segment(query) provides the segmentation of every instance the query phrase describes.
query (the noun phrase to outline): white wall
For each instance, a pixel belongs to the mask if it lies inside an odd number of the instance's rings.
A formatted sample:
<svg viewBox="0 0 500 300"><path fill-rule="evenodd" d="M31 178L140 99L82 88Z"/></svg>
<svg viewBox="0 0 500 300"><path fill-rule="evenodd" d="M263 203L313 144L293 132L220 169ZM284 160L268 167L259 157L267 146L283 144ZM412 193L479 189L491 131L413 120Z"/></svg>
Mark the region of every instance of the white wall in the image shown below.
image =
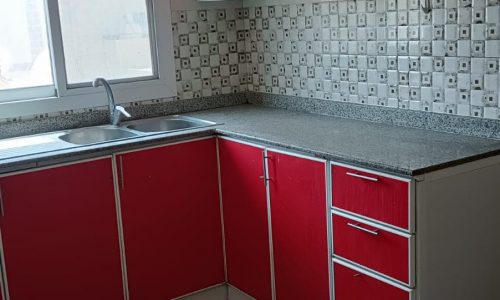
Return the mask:
<svg viewBox="0 0 500 300"><path fill-rule="evenodd" d="M171 8L173 11L182 10L208 9L232 8L233 7L242 7L243 3L243 0L233 0L215 1L211 1L199 2L196 0L171 0Z"/></svg>

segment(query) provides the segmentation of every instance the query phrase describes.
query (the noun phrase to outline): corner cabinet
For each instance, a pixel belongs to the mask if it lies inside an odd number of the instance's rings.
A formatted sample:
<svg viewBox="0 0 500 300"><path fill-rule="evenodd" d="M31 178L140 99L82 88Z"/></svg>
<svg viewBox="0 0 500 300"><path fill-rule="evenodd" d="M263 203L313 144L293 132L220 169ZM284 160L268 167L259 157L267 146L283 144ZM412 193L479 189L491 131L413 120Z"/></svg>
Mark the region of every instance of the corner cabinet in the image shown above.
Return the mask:
<svg viewBox="0 0 500 300"><path fill-rule="evenodd" d="M140 300L171 299L225 282L222 234L218 181L216 143L215 138L208 138L118 154L116 158L118 167L118 182L123 228L129 296L131 300Z"/></svg>
<svg viewBox="0 0 500 300"><path fill-rule="evenodd" d="M268 211L264 161L265 149L224 139L218 139L220 166L221 191L223 202L225 238L228 283L259 300L272 300L272 290Z"/></svg>
<svg viewBox="0 0 500 300"><path fill-rule="evenodd" d="M99 299L124 300L117 216L113 183L112 158L101 159L9 175L0 178L1 198L1 209L0 224L4 263L3 267L6 274L9 299L16 300L48 299L55 300L76 300Z"/></svg>
<svg viewBox="0 0 500 300"><path fill-rule="evenodd" d="M310 299L325 300L330 298L329 278L329 257L327 227L326 162L266 149L261 147L227 139L219 138L219 149L221 172L222 199L224 211L224 222L229 283L255 299Z"/></svg>

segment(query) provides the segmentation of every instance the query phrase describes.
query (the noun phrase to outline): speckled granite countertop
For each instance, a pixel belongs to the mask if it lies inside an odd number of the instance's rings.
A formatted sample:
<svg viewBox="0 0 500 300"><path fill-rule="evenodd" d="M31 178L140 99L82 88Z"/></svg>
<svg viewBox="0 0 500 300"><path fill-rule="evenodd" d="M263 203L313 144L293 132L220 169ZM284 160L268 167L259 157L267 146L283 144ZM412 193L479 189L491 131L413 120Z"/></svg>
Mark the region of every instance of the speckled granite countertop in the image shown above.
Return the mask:
<svg viewBox="0 0 500 300"><path fill-rule="evenodd" d="M0 149L0 173L4 173L63 162L105 155L120 151L184 139L207 136L217 133L224 136L238 138L248 141L308 154L312 156L372 169L405 177L409 177L482 158L500 154L500 141L495 140L402 127L307 113L295 112L255 105L239 105L190 113L186 115L224 124L215 127L164 134L160 134L100 144L77 147L73 145L56 141L58 133L39 135L55 141L45 143L46 147L31 147Z"/></svg>
<svg viewBox="0 0 500 300"><path fill-rule="evenodd" d="M63 131L4 140L0 142L0 174L57 164L110 155L117 152L125 151L159 145L166 143L210 136L216 133L215 126L168 133L149 134L132 138L112 141L108 142L81 146L76 145L62 141L58 137L66 133ZM10 145L15 145L20 143L12 143L2 146L2 142L9 141L21 140L21 145L30 139L34 142L29 146L14 147Z"/></svg>
<svg viewBox="0 0 500 300"><path fill-rule="evenodd" d="M225 124L216 128L219 134L311 154L313 156L373 169L401 176L409 177L482 158L500 154L500 141L495 140L402 127L381 124L321 115L296 112L253 105L236 106L193 113L188 115Z"/></svg>

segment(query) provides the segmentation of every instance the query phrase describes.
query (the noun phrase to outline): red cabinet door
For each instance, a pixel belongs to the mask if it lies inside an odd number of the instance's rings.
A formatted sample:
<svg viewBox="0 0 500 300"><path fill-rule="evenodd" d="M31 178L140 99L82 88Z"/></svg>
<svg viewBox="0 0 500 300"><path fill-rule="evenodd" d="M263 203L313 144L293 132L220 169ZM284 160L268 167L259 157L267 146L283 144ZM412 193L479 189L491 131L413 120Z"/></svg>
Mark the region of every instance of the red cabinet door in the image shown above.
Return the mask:
<svg viewBox="0 0 500 300"><path fill-rule="evenodd" d="M219 148L222 196L223 202L225 238L228 282L256 299L263 300L271 299L271 278L266 189L264 180L260 177L264 175L263 156L263 149L219 138Z"/></svg>
<svg viewBox="0 0 500 300"><path fill-rule="evenodd" d="M224 272L217 164L215 139L212 138L122 154L117 157L120 177L119 181L130 300L163 300L177 297L224 282Z"/></svg>
<svg viewBox="0 0 500 300"><path fill-rule="evenodd" d="M35 299L52 300L124 299L115 200L111 159L101 159L95 161L80 163L5 177L0 179L3 202L3 215L0 220L10 300L31 300Z"/></svg>
<svg viewBox="0 0 500 300"><path fill-rule="evenodd" d="M409 229L410 224L409 199L409 182L373 174L341 166L334 165L332 168L332 198L333 206L345 210L404 229Z"/></svg>
<svg viewBox="0 0 500 300"><path fill-rule="evenodd" d="M411 298L409 292L403 290L351 269L336 263L334 264L335 300L407 300Z"/></svg>
<svg viewBox="0 0 500 300"><path fill-rule="evenodd" d="M335 254L384 274L405 283L409 283L409 268L410 260L409 256L410 238L399 235L380 229L337 215L333 215L333 248Z"/></svg>
<svg viewBox="0 0 500 300"><path fill-rule="evenodd" d="M274 259L276 294L277 299L294 300L313 299L317 300L329 299L329 279L328 264L330 263L327 242L327 238L325 174L325 163L270 151L268 157L270 184L272 233Z"/></svg>

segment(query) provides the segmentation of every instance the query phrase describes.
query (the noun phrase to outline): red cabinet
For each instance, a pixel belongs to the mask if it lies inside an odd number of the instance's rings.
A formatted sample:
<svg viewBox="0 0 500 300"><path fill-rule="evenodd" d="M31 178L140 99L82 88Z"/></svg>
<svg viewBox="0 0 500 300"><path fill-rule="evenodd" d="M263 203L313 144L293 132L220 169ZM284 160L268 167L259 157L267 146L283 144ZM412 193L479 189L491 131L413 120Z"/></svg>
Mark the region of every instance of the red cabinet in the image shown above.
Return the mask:
<svg viewBox="0 0 500 300"><path fill-rule="evenodd" d="M386 283L342 265L336 263L334 264L335 296L335 300L410 300L410 292L401 289Z"/></svg>
<svg viewBox="0 0 500 300"><path fill-rule="evenodd" d="M408 181L399 180L384 176L378 175L341 166L334 165L332 168L332 178L333 182L332 195L333 206L344 210L382 222L404 229L410 229L410 219L409 191L410 185Z"/></svg>
<svg viewBox="0 0 500 300"><path fill-rule="evenodd" d="M403 236L384 230L367 225L339 215L333 215L333 248L335 254L349 260L408 284L410 279L409 275L410 269L410 253L409 255L412 236Z"/></svg>
<svg viewBox="0 0 500 300"><path fill-rule="evenodd" d="M113 185L112 160L108 158L25 173L0 178L3 207L0 223L10 299L17 300L49 299L54 300L78 300L99 299L120 300L124 299L114 190Z"/></svg>
<svg viewBox="0 0 500 300"><path fill-rule="evenodd" d="M264 173L263 158L263 149L224 139L219 139L219 147L221 182L223 204L227 270L228 282L256 299L265 300L272 298L271 287L270 252L269 245L267 202L265 182L262 177Z"/></svg>
<svg viewBox="0 0 500 300"><path fill-rule="evenodd" d="M325 183L325 162L316 161L271 151L268 151L268 160L270 185L272 232L276 291L276 299L280 300L309 299L329 299L329 279L328 264L330 263L327 242L327 236L326 211L327 207Z"/></svg>
<svg viewBox="0 0 500 300"><path fill-rule="evenodd" d="M215 138L209 138L117 155L121 204L130 300L141 300L170 299L224 282L224 271L221 222L219 197L216 147Z"/></svg>

